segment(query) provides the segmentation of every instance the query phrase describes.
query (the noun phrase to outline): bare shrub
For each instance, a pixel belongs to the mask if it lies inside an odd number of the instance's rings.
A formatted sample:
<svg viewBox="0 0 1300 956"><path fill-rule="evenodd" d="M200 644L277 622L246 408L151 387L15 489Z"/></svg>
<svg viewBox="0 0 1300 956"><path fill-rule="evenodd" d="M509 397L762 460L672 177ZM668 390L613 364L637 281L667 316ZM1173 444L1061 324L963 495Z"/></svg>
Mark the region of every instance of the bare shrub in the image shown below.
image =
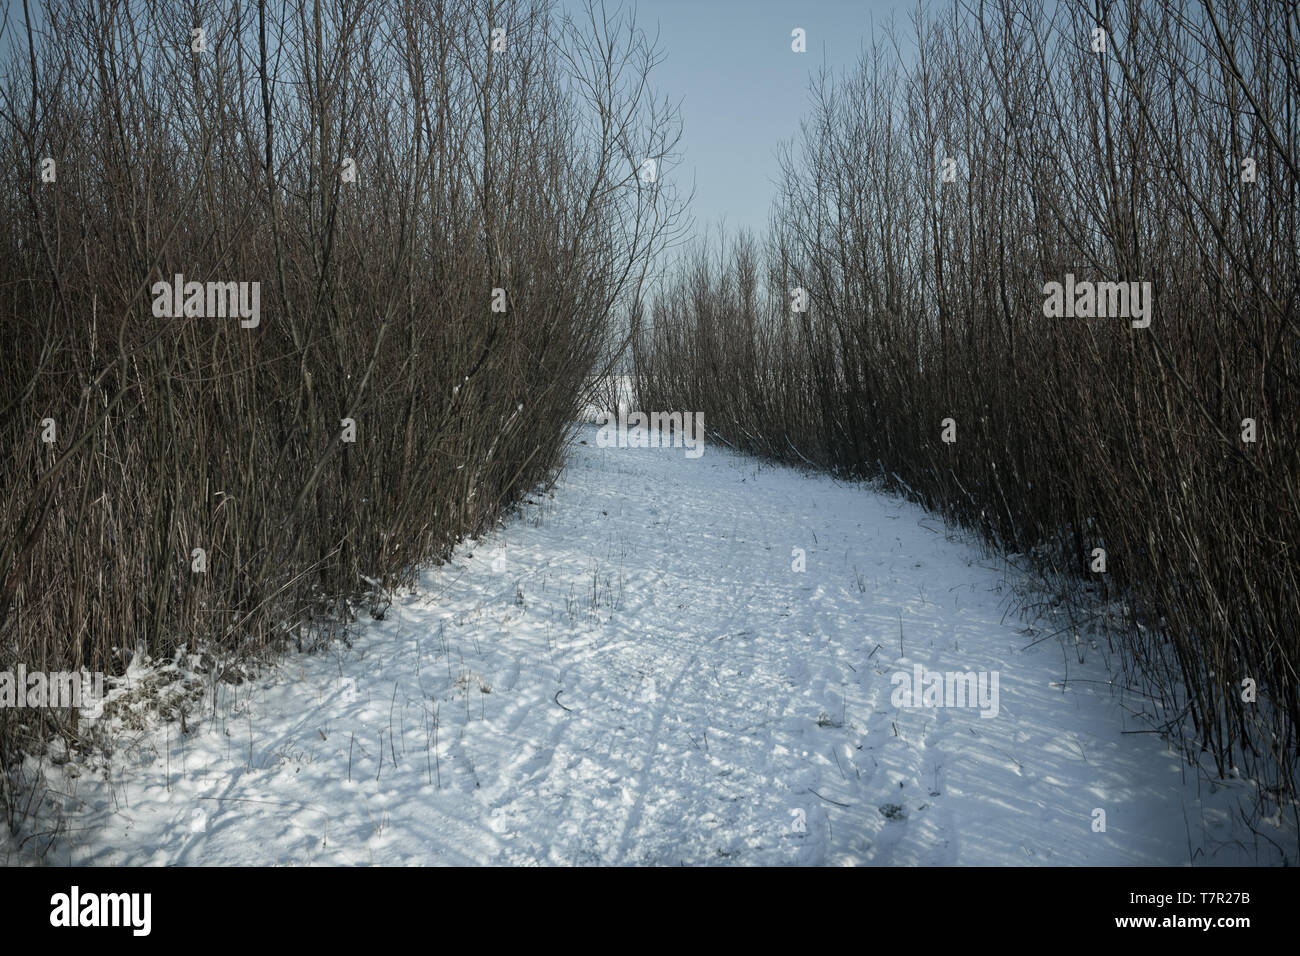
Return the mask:
<svg viewBox="0 0 1300 956"><path fill-rule="evenodd" d="M363 0L170 4L51 2L8 24L11 54L0 76L0 330L0 666L118 672L137 648L155 656L203 646L253 654L348 615L346 604L377 581L385 589L409 581L417 564L437 560L555 468L584 387L681 210L668 180L678 121L644 81L659 55L629 17L589 7L572 19L547 0ZM155 282L259 282L260 323L245 328L237 318L155 315ZM72 716L0 709L0 762L54 730L76 733ZM644 157L658 159L660 179L648 184L636 176ZM58 441L42 442L43 420L53 419ZM55 181L41 178L45 157L54 160ZM193 571L197 548L206 552L206 572Z"/></svg>
<svg viewBox="0 0 1300 956"><path fill-rule="evenodd" d="M1090 584L1092 596L1066 585L1063 608L1076 627L1106 601L1128 622L1118 635L1130 684L1152 699L1149 716L1174 731L1191 722L1190 751L1207 751L1221 775L1250 771L1272 792L1295 796L1300 662L1300 388L1296 324L1300 271L1296 167L1300 87L1294 18L1265 4L1157 2L1089 5L1005 2L915 18L915 55L877 41L854 72L817 81L799 139L783 152L783 181L764 247L761 289L754 291L757 252L747 239L713 254L700 249L657 299L634 350L640 406L699 408L718 437L745 450L861 478L876 478L1032 561L1045 579ZM1148 329L1123 318L1048 318L1043 287L1068 275L1096 282L1151 282L1155 301ZM1106 573L1092 572L1095 549L1106 551ZM807 311L791 311L796 288L807 293ZM955 423L956 443L943 442L944 420ZM1097 29L1106 31L1105 53L1093 49ZM1258 701L1246 700L1246 679L1258 686ZM1254 419L1257 441L1247 441L1245 419Z"/></svg>

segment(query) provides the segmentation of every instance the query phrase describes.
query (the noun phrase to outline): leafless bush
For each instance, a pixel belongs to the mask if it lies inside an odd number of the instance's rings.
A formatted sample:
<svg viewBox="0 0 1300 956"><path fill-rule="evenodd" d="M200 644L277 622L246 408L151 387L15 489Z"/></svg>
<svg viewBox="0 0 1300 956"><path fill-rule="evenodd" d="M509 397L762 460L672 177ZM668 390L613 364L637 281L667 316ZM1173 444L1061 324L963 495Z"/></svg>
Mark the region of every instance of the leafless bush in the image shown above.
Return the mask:
<svg viewBox="0 0 1300 956"><path fill-rule="evenodd" d="M255 653L341 616L372 579L392 588L487 522L557 465L563 437L620 316L632 307L655 252L676 227L680 204L661 174L672 161L678 122L643 81L659 56L629 17L589 8L576 18L559 15L550 0L363 0L171 4L54 0L8 24L12 53L0 77L0 289L0 485L0 668L119 670L137 648L155 656L203 646ZM261 321L154 314L155 282L259 282ZM76 733L71 715L0 709L0 763L52 732ZM658 161L658 179L637 176L644 158ZM195 572L195 549L204 549L207 571ZM58 440L43 441L48 418Z"/></svg>
<svg viewBox="0 0 1300 956"><path fill-rule="evenodd" d="M1150 716L1174 731L1191 723L1190 751L1207 751L1221 774L1256 773L1268 792L1296 795L1300 594L1300 390L1296 320L1300 275L1296 160L1300 155L1297 21L1284 8L1243 2L1052 4L1004 0L915 17L915 56L880 41L847 76L820 78L797 144L785 151L782 189L771 219L758 291L754 277L760 256L746 240L712 257L703 250L657 300L635 351L639 405L700 409L719 436L744 449L790 461L806 460L848 476L877 478L1033 561L1046 580L1068 580L1065 609L1076 624L1101 601L1121 610L1128 623L1120 635L1130 683L1152 698ZM1097 282L1152 282L1155 302L1148 329L1121 318L1048 318L1044 287L1068 275ZM807 311L793 311L795 289L807 293ZM942 441L946 418L954 423L956 442ZM1096 548L1106 551L1105 573L1095 572Z"/></svg>

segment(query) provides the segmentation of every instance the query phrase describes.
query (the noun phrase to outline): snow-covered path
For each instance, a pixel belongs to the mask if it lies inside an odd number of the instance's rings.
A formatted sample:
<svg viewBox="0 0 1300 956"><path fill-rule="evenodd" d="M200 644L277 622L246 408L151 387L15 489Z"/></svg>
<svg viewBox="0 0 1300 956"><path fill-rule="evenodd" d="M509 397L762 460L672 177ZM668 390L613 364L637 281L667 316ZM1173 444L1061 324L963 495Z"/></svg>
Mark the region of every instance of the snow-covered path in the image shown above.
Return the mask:
<svg viewBox="0 0 1300 956"><path fill-rule="evenodd" d="M1031 645L1004 589L1004 570L913 505L857 487L755 462L712 445L695 461L678 449L597 448L594 427L585 427L557 486L492 535L460 546L448 565L423 573L416 593L398 596L382 621L365 623L351 644L314 655L291 655L273 676L222 690L183 736L175 724L139 736L117 754L110 784L88 771L73 779L55 767L51 783L68 794L69 836L49 854L49 862L88 864L841 864L1187 864L1260 862L1274 858L1234 841L1228 812L1247 791L1240 781L1212 790L1157 738L1125 713L1088 641L1064 655L1056 638ZM893 674L932 670L999 674L997 716L972 707L897 708L891 702ZM1105 810L1106 830L1093 832L1096 809Z"/></svg>

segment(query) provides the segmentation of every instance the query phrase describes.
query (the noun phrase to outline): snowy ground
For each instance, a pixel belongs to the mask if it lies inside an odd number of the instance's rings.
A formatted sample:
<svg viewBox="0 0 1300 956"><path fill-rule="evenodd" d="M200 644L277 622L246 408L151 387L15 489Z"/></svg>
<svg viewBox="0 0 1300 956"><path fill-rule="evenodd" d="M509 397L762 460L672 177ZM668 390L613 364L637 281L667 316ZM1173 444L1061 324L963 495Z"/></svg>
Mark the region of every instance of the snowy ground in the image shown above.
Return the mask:
<svg viewBox="0 0 1300 956"><path fill-rule="evenodd" d="M351 644L314 655L290 655L273 676L220 690L183 734L175 723L124 738L108 775L48 767L50 787L61 794L67 832L45 858L59 864L1152 864L1277 863L1277 851L1233 820L1250 789L1240 780L1210 785L1144 729L1108 685L1098 649L1031 641L1010 603L1003 569L914 506L870 491L743 458L711 444L697 461L677 449L598 448L595 427L585 425L558 486L490 537L460 546L449 564L422 574L416 593L397 596L384 621L365 621ZM999 674L998 714L984 718L977 708L893 707L891 676L925 669ZM0 862L28 862L12 841L0 843ZM1105 832L1093 830L1098 809L1105 811Z"/></svg>

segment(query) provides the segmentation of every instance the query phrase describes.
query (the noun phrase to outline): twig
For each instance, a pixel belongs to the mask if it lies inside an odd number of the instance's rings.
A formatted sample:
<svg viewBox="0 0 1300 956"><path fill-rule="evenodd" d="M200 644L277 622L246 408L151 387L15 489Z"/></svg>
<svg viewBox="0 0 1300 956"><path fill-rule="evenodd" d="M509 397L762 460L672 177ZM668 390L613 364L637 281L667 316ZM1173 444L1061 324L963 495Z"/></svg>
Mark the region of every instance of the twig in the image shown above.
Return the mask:
<svg viewBox="0 0 1300 956"><path fill-rule="evenodd" d="M851 808L852 805L838 802L822 796L815 790L809 787L809 792L826 802L843 808Z"/></svg>

